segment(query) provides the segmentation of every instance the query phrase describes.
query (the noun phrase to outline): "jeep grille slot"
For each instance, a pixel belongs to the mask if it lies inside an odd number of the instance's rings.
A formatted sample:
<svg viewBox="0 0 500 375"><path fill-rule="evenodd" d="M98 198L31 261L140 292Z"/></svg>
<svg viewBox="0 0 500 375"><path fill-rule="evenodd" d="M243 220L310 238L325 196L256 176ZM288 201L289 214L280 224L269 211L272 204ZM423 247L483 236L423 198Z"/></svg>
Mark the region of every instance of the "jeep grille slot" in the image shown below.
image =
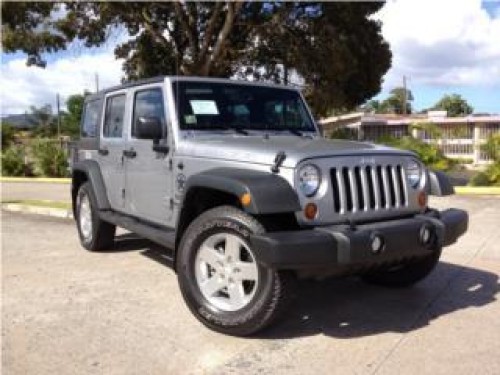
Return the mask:
<svg viewBox="0 0 500 375"><path fill-rule="evenodd" d="M404 207L408 205L405 174L404 168L400 165L390 165L359 166L334 168L330 169L330 174L332 186L334 211L339 214L344 214L375 210L395 209Z"/></svg>

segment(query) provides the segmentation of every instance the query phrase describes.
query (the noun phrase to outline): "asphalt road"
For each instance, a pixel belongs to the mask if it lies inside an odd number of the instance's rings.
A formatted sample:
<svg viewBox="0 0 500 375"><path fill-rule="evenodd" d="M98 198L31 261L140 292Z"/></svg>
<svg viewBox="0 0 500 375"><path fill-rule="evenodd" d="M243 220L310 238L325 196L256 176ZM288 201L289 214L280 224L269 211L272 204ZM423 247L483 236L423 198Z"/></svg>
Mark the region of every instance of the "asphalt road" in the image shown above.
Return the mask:
<svg viewBox="0 0 500 375"><path fill-rule="evenodd" d="M181 297L175 275L162 255L164 250L128 234L120 235L115 252L91 253L80 248L73 221L3 212L2 228L3 294L2 360L4 374L183 374L196 373L219 374L353 374L500 374L500 226L500 198L456 197L432 202L440 206L455 206L469 210L471 217L470 231L461 241L446 250L440 264L432 275L416 287L403 290L391 290L367 285L355 278L301 283L296 301L282 322L255 338L234 338L212 332L205 328L190 314Z"/></svg>

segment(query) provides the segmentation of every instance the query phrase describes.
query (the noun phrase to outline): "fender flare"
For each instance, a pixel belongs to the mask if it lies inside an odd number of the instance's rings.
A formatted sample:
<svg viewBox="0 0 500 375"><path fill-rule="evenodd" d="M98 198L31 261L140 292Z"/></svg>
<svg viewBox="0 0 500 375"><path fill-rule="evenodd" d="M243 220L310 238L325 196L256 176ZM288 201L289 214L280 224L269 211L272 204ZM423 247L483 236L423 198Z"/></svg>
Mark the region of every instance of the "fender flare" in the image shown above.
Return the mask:
<svg viewBox="0 0 500 375"><path fill-rule="evenodd" d="M184 201L190 190L197 187L213 189L231 194L235 196L239 199L244 193L249 193L251 197L251 201L249 205L243 207L246 212L253 214L263 214L286 213L293 212L301 210L300 202L296 193L290 184L281 176L267 172L244 169L232 168L216 168L190 176L186 182L184 188L184 195L182 199L182 207L185 203Z"/></svg>
<svg viewBox="0 0 500 375"><path fill-rule="evenodd" d="M450 180L446 174L442 172L438 171L434 171L428 170L427 173L427 194L435 196L448 196L454 194L454 188Z"/></svg>
<svg viewBox="0 0 500 375"><path fill-rule="evenodd" d="M107 195L105 186L103 178L100 169L99 164L94 160L84 160L74 164L72 168L72 191L76 189L74 180L75 171L79 171L85 173L89 182L92 186L97 202L99 210L104 210L111 209Z"/></svg>

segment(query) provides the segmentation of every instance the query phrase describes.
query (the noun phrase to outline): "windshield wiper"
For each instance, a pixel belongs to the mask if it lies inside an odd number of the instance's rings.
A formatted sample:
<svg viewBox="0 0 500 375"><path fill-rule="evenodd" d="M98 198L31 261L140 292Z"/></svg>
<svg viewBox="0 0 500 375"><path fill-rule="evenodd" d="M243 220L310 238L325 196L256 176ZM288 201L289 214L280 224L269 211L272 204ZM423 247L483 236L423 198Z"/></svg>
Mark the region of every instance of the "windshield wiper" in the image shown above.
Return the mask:
<svg viewBox="0 0 500 375"><path fill-rule="evenodd" d="M248 131L247 131L244 129L236 127L232 127L225 125L217 125L218 128L221 128L225 130L232 130L240 134L245 135L249 135Z"/></svg>
<svg viewBox="0 0 500 375"><path fill-rule="evenodd" d="M302 137L303 135L303 133L296 129L286 128L288 129L284 129L295 135Z"/></svg>

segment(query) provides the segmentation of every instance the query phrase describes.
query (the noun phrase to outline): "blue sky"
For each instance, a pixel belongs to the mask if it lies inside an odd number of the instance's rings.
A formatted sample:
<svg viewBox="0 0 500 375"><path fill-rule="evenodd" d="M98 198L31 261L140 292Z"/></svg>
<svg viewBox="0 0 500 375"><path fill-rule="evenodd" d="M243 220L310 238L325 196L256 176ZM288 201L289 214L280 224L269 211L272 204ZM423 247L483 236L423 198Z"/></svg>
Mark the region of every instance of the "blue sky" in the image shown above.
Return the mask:
<svg viewBox="0 0 500 375"><path fill-rule="evenodd" d="M402 86L403 76L408 77L407 86L412 92L415 99L413 105L418 110L428 108L438 101L445 93L457 93L467 99L477 112L500 113L500 1L460 0L400 0L388 2L376 17L382 22L382 31L385 39L390 43L393 54L393 66L384 78L383 91L375 98L380 99L386 98L390 90L397 86Z"/></svg>
<svg viewBox="0 0 500 375"><path fill-rule="evenodd" d="M447 93L458 93L468 100L477 112L500 113L500 1L462 0L391 0L374 17L382 22L382 33L390 45L393 53L393 66L385 76L382 91L376 98L384 99L392 88L401 85L403 74L409 78L407 83L415 98L413 105L417 111L431 106ZM116 31L104 47L88 49L75 42L67 51L44 56L48 62L47 69L25 67L26 56L21 53L3 54L0 82L2 88L1 113L23 113L31 105L55 104L55 96L58 91L63 100L71 94L95 89L95 72L99 74L100 88L118 84L122 76L121 66L123 62L114 59L113 49L118 42L127 36L122 32Z"/></svg>

